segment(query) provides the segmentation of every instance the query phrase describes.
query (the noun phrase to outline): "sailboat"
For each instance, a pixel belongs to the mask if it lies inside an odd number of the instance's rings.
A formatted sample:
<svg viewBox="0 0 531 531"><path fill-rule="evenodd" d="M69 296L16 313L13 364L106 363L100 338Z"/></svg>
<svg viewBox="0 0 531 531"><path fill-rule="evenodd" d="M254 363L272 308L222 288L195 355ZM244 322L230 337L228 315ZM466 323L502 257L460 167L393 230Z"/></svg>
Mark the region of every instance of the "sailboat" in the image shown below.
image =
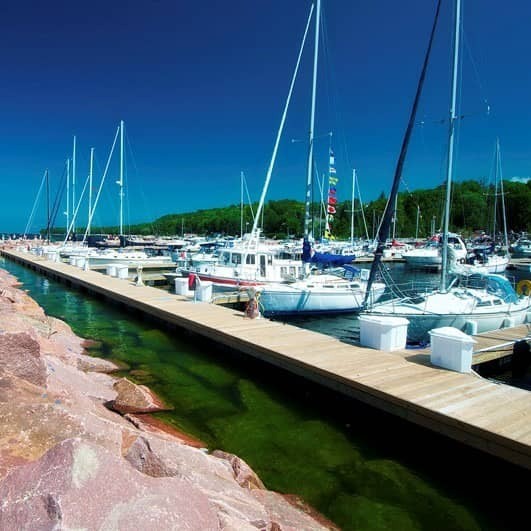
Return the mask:
<svg viewBox="0 0 531 531"><path fill-rule="evenodd" d="M72 216L60 252L61 256L69 259L70 263L85 267L104 265L117 265L140 266L150 264L172 265L173 261L170 255L157 256L152 252L146 252L142 250L120 249L98 249L86 246L87 239L91 231L92 220L105 182L110 163L118 138L120 139L119 180L115 182L119 187L120 208L119 213L119 240L125 242L125 236L123 232L124 164L124 121L121 120L116 132L104 172L100 182L94 203L92 199L92 188L94 157L94 147L90 152L90 169L82 190L77 202L74 194L76 137L74 137L72 195ZM82 240L78 246L76 241L71 245L67 244L70 236L75 234L76 221L85 194L88 190L88 220Z"/></svg>
<svg viewBox="0 0 531 531"><path fill-rule="evenodd" d="M502 210L504 243L501 254L495 253L496 242L487 238L481 238L488 241L473 248L471 256L467 257L466 263L462 264L456 264L451 268L455 273L462 274L491 273L504 273L509 263L509 258L508 249L509 249L503 185L503 177L501 173L501 165L500 146L499 139L496 139L495 160L494 212L493 215L493 226L492 233L495 240L497 232L496 222L497 214L498 184L499 182Z"/></svg>
<svg viewBox="0 0 531 531"><path fill-rule="evenodd" d="M193 265L181 269L183 275L188 276L193 275L203 281L211 281L216 289L254 289L269 283L284 283L301 277L303 273L301 261L297 257L300 253L300 249L296 251L277 242L266 242L262 236L262 230L259 226L264 208L266 195L270 182L291 98L310 24L314 9L312 3L306 26L279 127L277 133L273 150L259 202L250 233L243 234L239 241L220 252L216 262Z"/></svg>
<svg viewBox="0 0 531 531"><path fill-rule="evenodd" d="M452 182L454 138L456 119L456 108L461 16L461 1L456 0L456 8L453 40L454 42L447 165L446 194L440 287L433 291L398 297L382 303L372 304L367 303L363 314L385 318L404 317L409 321L407 333L410 342L421 342L429 339L429 331L435 328L451 326L469 333L478 333L524 323L531 309L531 298L527 296L519 296L506 278L500 275L492 274L457 277L448 283L448 259L453 259L452 252L448 245L451 183ZM439 0L429 45L408 126L403 143L392 188L392 195L397 193L403 164L416 114L440 9ZM382 225L379 235L379 242L369 281L374 278L375 270L378 265L382 237L389 228ZM385 217L390 218L390 214L384 213Z"/></svg>
<svg viewBox="0 0 531 531"><path fill-rule="evenodd" d="M307 168L303 248L302 255L302 262L304 266L304 275L295 281L282 284L269 284L260 288L260 309L265 316L315 314L332 314L359 311L367 294L368 278L367 271L346 265L340 269L322 272L319 268L310 269L312 264L320 263L328 263L332 260L340 260L344 265L352 261L354 256L331 256L326 253L317 253L311 248L310 235L310 206L313 166L313 151L319 42L321 2L317 0L316 5L312 89ZM329 172L329 188L325 236L330 239L333 217L335 213L337 179L336 175L334 154L330 149ZM369 294L372 302L376 302L384 293L386 286L382 283L374 282Z"/></svg>

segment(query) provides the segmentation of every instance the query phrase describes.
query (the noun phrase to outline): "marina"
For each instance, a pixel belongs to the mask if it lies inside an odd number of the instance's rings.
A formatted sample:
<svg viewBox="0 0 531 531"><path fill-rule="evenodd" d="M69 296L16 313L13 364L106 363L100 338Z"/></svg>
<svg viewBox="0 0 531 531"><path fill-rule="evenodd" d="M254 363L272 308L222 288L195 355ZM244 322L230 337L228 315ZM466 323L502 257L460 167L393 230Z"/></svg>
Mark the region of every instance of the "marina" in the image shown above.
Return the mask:
<svg viewBox="0 0 531 531"><path fill-rule="evenodd" d="M5 91L6 108L0 250L0 529L61 529L381 531L387 530L520 531L529 518L527 486L531 475L531 157L526 129L530 83L521 59L529 41L530 6L443 0L359 5L345 0L222 4L207 0L204 5L138 1L123 8L106 3L12 6L3 13Z"/></svg>
<svg viewBox="0 0 531 531"><path fill-rule="evenodd" d="M84 271L67 264L53 262L22 252L3 249L2 254L7 258L73 287L101 296L130 310L141 312L169 325L184 329L230 349L259 359L382 410L525 468L531 469L531 395L527 391L491 382L473 374L462 374L426 365L420 352L387 353L346 344L336 339L281 323L262 319L246 319L244 313L214 305L194 302L184 297L168 294L154 288L136 285L128 280L115 278L92 271ZM517 331L513 338L527 338L527 326ZM505 344L511 340L500 341L499 336L493 340Z"/></svg>

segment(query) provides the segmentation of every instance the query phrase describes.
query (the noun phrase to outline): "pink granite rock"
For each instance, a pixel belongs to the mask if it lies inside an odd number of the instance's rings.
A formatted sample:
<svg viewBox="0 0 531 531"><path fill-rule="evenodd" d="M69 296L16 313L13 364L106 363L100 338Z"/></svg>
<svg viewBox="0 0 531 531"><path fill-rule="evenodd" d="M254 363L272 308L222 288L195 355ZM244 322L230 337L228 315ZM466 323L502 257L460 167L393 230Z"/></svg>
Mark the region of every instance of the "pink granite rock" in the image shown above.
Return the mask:
<svg viewBox="0 0 531 531"><path fill-rule="evenodd" d="M137 385L125 378L121 378L114 383L114 388L117 394L116 398L107 405L115 411L122 413L146 413L171 409L166 405L151 391L145 386L141 385Z"/></svg>
<svg viewBox="0 0 531 531"><path fill-rule="evenodd" d="M211 454L217 457L226 460L230 465L233 471L235 479L240 486L250 489L254 488L265 489L264 485L255 472L251 469L247 463L237 456L220 450L216 450Z"/></svg>
<svg viewBox="0 0 531 531"><path fill-rule="evenodd" d="M55 445L68 438L77 436L89 441L94 441L120 454L124 434L138 431L123 418L104 407L102 401L92 397L94 387L99 388L95 383L90 388L88 382L78 379L70 372L56 374L52 372L49 378L49 384L47 388L35 385L16 377L0 373L0 480L14 463L35 460ZM62 384L57 377L67 376L70 380Z"/></svg>
<svg viewBox="0 0 531 531"><path fill-rule="evenodd" d="M322 515L309 506L296 496L284 495L273 491L256 489L251 492L252 496L260 502L264 507L267 513L268 521L277 526L276 529L284 531L290 531L326 529L330 531L341 531L338 527Z"/></svg>
<svg viewBox="0 0 531 531"><path fill-rule="evenodd" d="M126 460L137 470L142 473L153 477L167 477L179 475L179 469L171 460L165 459L152 450L151 445L148 439L144 437L138 437L129 448L125 456Z"/></svg>
<svg viewBox="0 0 531 531"><path fill-rule="evenodd" d="M14 285L10 282L5 283L0 283L0 300L3 306L11 305L13 309L22 313L29 315L44 316L44 311L36 302L23 291L16 289Z"/></svg>
<svg viewBox="0 0 531 531"><path fill-rule="evenodd" d="M234 474L231 466L227 461L215 458L200 450L170 441L161 441L157 438L145 435L136 439L124 455L134 468L138 470L156 474L169 474L183 478L205 493L221 519L227 518L230 522L239 522L239 528L244 529L253 521L268 521L268 515L263 505L251 496L248 490L238 485L234 478Z"/></svg>
<svg viewBox="0 0 531 531"><path fill-rule="evenodd" d="M204 452L184 445L170 442L146 435L135 439L124 455L134 468L147 474L157 476L177 476L189 481L208 496L211 503L216 509L223 531L248 529L281 530L312 530L337 529L329 521L294 497L288 497L259 487L262 483L250 468L246 475L253 475L259 485L239 485L233 463L237 463L236 470L240 472L248 468L244 461L231 454L216 452L221 457L215 457Z"/></svg>
<svg viewBox="0 0 531 531"><path fill-rule="evenodd" d="M27 333L22 332L17 334L9 333L0 333L0 369L5 372L26 380L37 385L45 385L47 376L45 363L41 356L39 343Z"/></svg>
<svg viewBox="0 0 531 531"><path fill-rule="evenodd" d="M157 418L150 414L141 413L143 414L126 414L123 416L142 432L151 433L155 434L164 439L164 438L184 444L192 447L201 449L206 448L206 444L200 440L180 430L173 426L163 422Z"/></svg>
<svg viewBox="0 0 531 531"><path fill-rule="evenodd" d="M141 530L182 529L213 530L219 529L218 519L207 497L188 482L176 477L155 478L142 474L135 470L124 460L112 454L100 446L77 439L68 439L53 448L37 461L14 469L0 484L0 498L2 505L0 516L0 529L10 530L23 529L28 531L50 529L137 529Z"/></svg>

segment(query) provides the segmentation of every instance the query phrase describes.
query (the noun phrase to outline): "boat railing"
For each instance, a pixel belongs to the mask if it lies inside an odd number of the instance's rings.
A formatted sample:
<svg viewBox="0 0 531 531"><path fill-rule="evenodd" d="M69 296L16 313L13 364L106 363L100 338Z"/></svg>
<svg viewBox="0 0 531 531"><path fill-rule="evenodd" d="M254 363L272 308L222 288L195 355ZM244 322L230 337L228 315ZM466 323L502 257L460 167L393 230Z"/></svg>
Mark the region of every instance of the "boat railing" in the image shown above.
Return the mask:
<svg viewBox="0 0 531 531"><path fill-rule="evenodd" d="M392 282L388 282L386 278L387 291L383 298L399 299L406 301L414 302L424 298L425 295L434 291L438 286L438 282L434 280L428 281L410 280L399 284Z"/></svg>

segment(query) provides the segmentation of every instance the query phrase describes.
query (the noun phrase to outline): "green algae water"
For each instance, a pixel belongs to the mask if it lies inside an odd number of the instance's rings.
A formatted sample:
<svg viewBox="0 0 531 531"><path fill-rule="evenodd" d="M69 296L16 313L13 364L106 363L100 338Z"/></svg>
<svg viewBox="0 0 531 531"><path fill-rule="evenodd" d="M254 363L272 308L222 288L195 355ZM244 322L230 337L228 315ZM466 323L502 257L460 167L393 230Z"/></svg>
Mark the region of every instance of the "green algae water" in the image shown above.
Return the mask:
<svg viewBox="0 0 531 531"><path fill-rule="evenodd" d="M167 330L110 304L70 289L7 260L0 259L0 266L19 278L23 286L48 314L65 320L78 335L99 342L91 351L92 355L120 361L126 368L124 374L139 383L146 384L174 407L173 411L158 415L161 419L202 440L211 449L219 448L238 455L249 463L269 489L298 495L345 530L440 530L518 529L524 527L528 517L524 497L530 477L525 471L479 453L257 361L225 350L178 330Z"/></svg>

